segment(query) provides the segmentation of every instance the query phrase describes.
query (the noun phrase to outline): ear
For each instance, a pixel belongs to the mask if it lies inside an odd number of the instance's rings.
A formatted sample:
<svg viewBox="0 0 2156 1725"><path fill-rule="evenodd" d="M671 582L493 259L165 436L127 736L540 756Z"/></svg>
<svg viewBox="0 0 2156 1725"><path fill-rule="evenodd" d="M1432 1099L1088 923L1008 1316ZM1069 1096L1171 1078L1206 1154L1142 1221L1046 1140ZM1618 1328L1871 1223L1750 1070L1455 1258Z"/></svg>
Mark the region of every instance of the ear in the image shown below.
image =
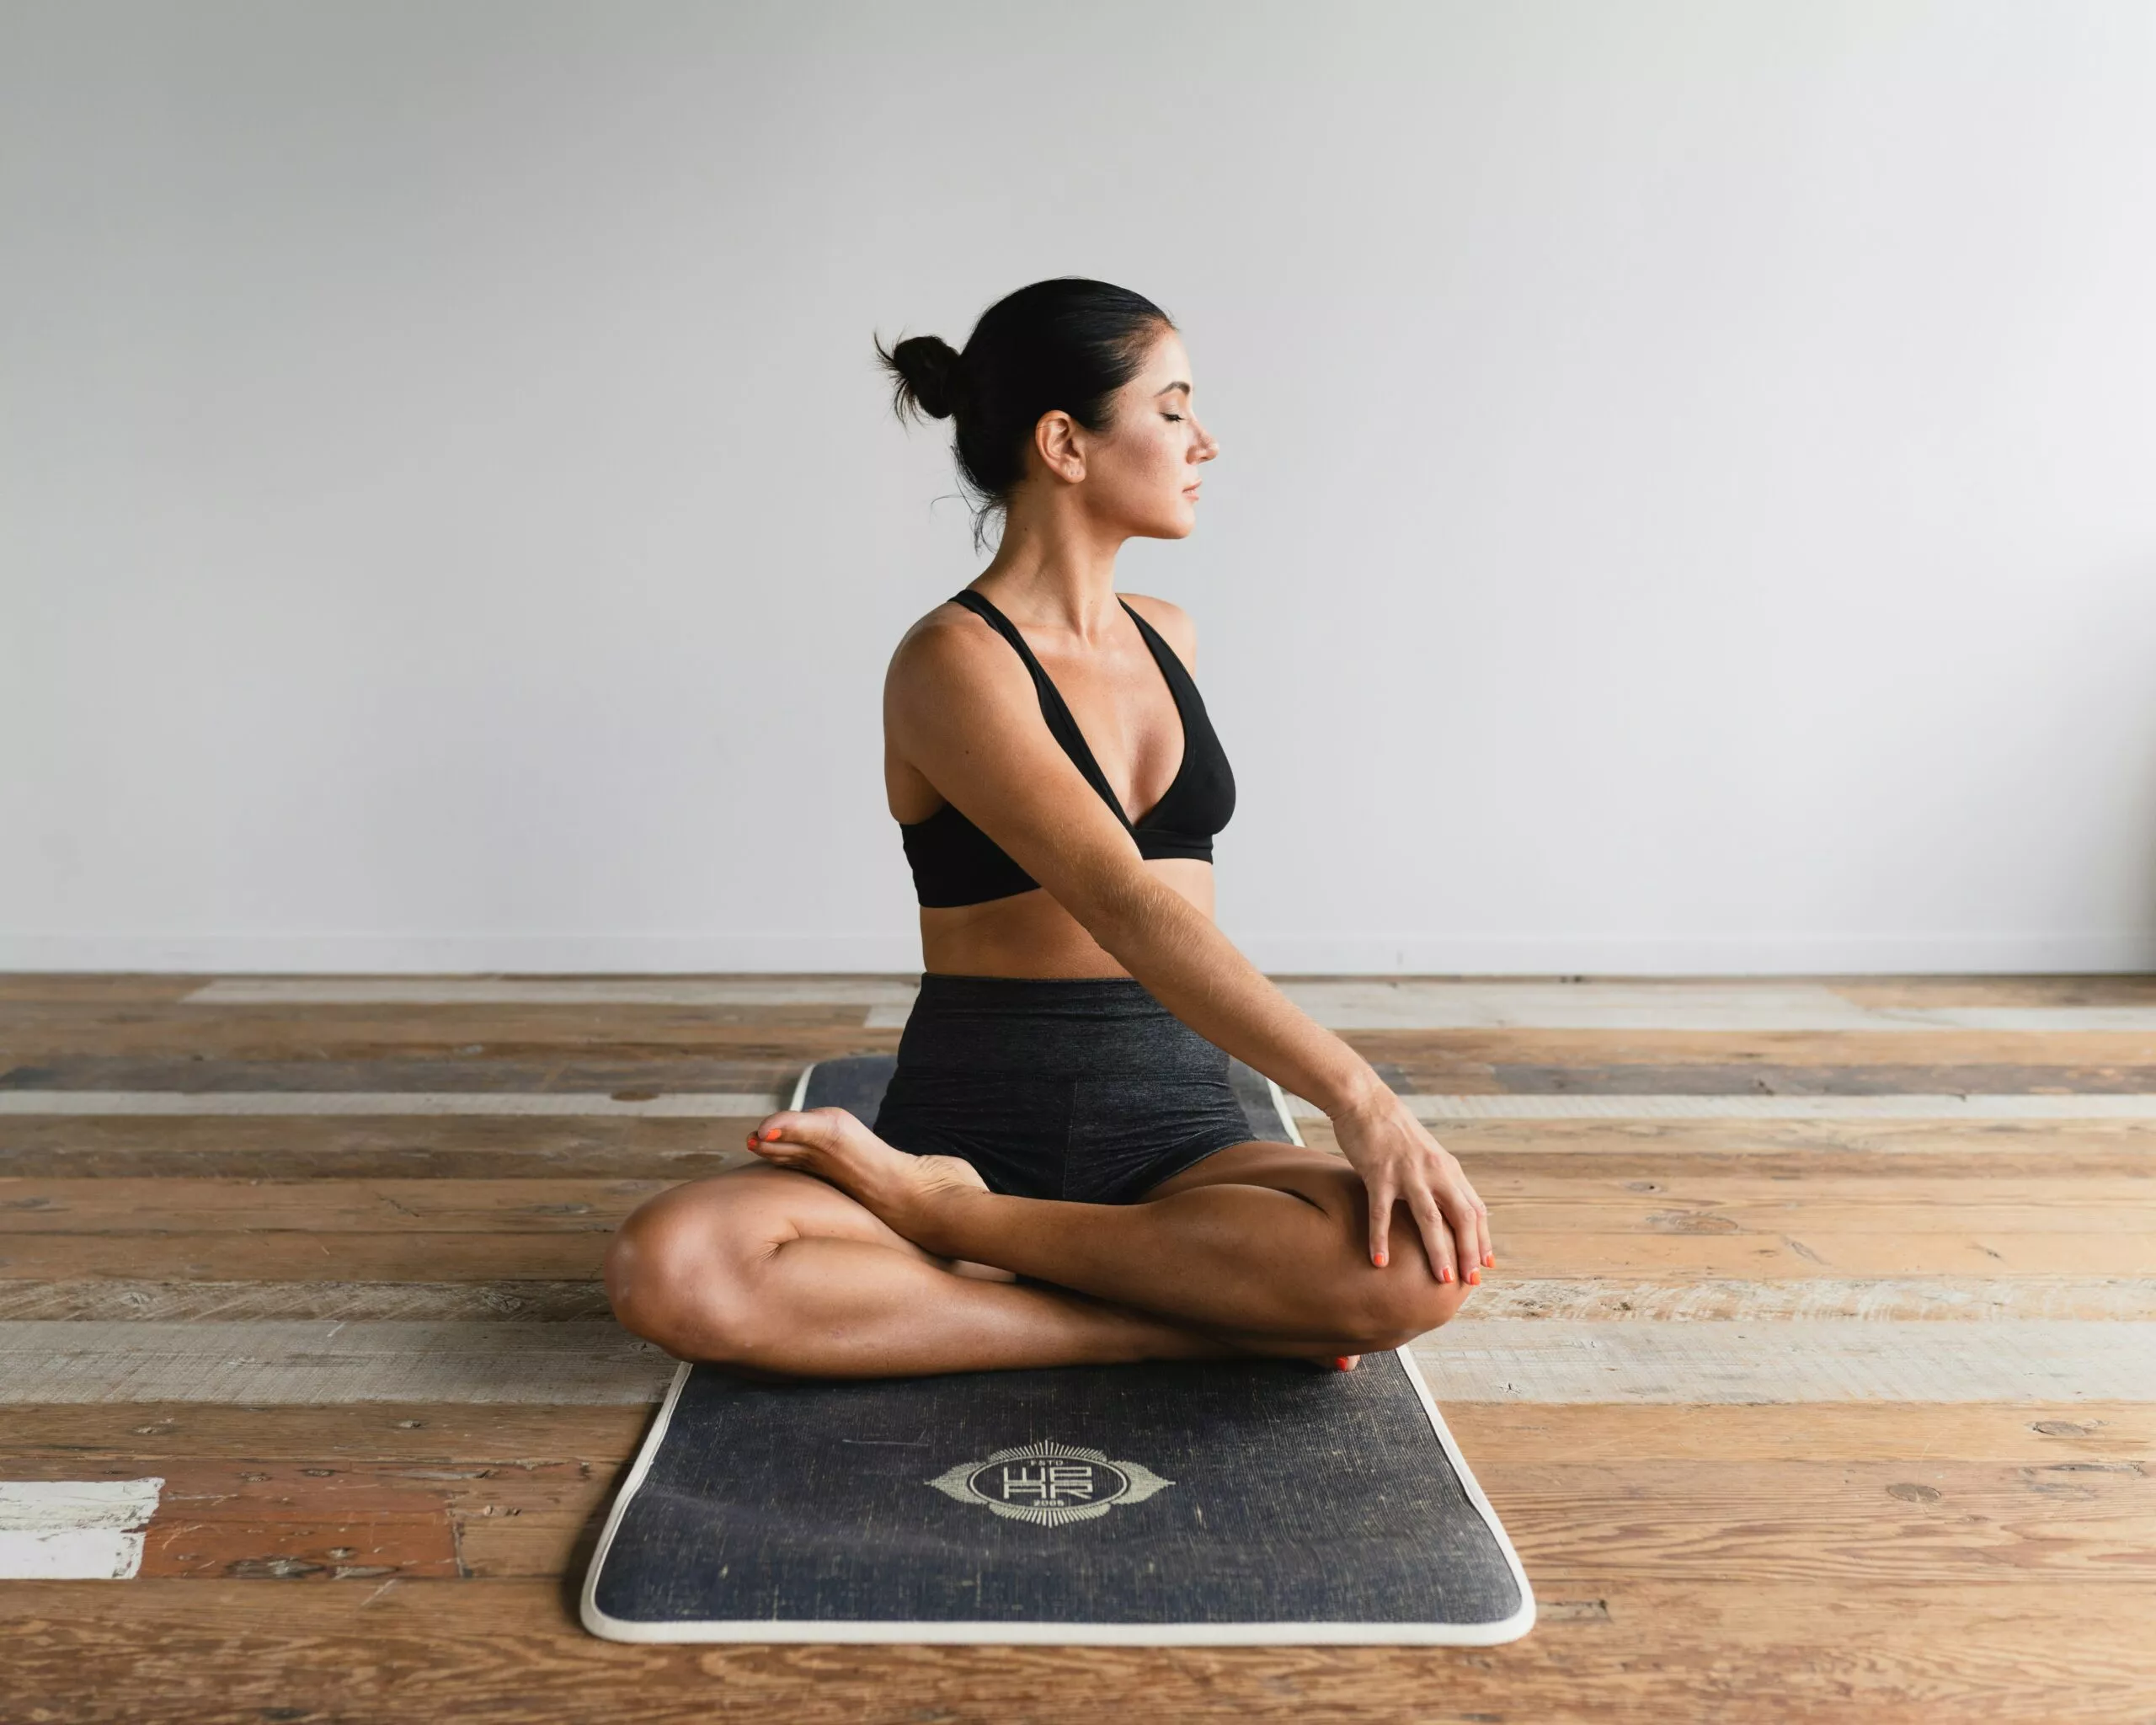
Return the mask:
<svg viewBox="0 0 2156 1725"><path fill-rule="evenodd" d="M1035 446L1049 473L1074 483L1086 478L1086 459L1082 445L1084 432L1066 410L1056 409L1045 413L1037 423L1034 432Z"/></svg>

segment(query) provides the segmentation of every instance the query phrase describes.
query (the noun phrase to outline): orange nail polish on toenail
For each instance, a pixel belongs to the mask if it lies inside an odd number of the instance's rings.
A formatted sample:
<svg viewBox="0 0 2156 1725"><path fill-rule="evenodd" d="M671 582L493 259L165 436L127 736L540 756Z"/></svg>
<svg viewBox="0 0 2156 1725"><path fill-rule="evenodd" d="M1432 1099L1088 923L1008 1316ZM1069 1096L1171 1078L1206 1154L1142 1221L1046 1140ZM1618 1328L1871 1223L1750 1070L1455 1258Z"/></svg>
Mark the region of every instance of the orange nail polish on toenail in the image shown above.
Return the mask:
<svg viewBox="0 0 2156 1725"><path fill-rule="evenodd" d="M781 1135L780 1129L771 1128L765 1135L766 1142L776 1140L779 1139Z"/></svg>
<svg viewBox="0 0 2156 1725"><path fill-rule="evenodd" d="M1343 1371L1351 1369L1348 1359L1345 1356L1337 1356L1334 1362L1337 1369Z"/></svg>

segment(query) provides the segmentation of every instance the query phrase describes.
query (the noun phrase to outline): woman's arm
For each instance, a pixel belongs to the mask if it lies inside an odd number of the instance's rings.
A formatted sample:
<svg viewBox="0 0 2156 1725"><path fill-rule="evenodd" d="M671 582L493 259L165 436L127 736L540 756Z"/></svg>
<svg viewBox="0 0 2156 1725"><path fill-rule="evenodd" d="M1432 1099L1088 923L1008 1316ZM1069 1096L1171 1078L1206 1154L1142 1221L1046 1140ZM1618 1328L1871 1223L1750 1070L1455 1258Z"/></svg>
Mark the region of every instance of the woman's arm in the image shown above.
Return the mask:
<svg viewBox="0 0 2156 1725"><path fill-rule="evenodd" d="M885 732L898 750L1048 891L1109 953L1181 1020L1221 1048L1323 1109L1334 1124L1337 1142L1369 1188L1372 1262L1384 1263L1393 1202L1406 1201L1418 1226L1434 1274L1465 1276L1491 1258L1486 1209L1458 1164L1360 1055L1285 997L1193 904L1145 868L1133 837L1041 722L1031 675L988 627L966 614L923 623L902 643L885 684Z"/></svg>

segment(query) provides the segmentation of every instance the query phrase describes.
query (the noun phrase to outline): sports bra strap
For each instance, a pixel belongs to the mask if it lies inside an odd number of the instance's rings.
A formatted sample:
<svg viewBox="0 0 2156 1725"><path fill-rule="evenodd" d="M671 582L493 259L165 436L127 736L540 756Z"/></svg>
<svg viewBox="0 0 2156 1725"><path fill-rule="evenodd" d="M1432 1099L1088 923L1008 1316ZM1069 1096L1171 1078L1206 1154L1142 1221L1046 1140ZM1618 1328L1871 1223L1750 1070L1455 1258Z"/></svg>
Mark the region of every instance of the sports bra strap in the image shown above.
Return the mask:
<svg viewBox="0 0 2156 1725"><path fill-rule="evenodd" d="M983 595L968 587L953 595L953 601L980 617L1011 643L1029 670L1051 733L1125 827L1134 833L1135 828L1107 781L1067 704L1015 625Z"/></svg>

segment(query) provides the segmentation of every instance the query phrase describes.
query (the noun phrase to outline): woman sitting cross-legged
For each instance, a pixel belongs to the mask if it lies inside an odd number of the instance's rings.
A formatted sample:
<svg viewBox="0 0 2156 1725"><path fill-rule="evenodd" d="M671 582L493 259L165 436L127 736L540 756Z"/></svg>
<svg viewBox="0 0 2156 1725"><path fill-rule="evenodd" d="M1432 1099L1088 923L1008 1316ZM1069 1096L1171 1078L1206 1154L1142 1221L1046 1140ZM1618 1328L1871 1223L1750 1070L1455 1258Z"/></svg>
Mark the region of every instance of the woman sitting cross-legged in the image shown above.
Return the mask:
<svg viewBox="0 0 2156 1725"><path fill-rule="evenodd" d="M1005 526L994 559L971 585L915 622L895 649L884 683L884 780L920 897L924 977L876 1120L832 1108L775 1112L748 1139L758 1162L659 1194L627 1219L608 1250L606 1284L620 1321L673 1354L752 1374L851 1377L1235 1354L1295 1357L1342 1368L1446 1322L1493 1259L1485 1209L1461 1168L1360 1055L1287 1000L1214 926L1212 840L1233 810L1234 782L1193 679L1194 628L1179 606L1113 588L1116 553L1129 537L1183 538L1193 529L1202 467L1219 450L1195 414L1192 367L1177 328L1147 299L1099 281L1059 278L1018 290L983 314L962 353L929 336L876 350L897 377L895 405L954 419L960 471ZM1227 1076L1231 1054L1325 1110L1341 1153L1254 1139Z"/></svg>

